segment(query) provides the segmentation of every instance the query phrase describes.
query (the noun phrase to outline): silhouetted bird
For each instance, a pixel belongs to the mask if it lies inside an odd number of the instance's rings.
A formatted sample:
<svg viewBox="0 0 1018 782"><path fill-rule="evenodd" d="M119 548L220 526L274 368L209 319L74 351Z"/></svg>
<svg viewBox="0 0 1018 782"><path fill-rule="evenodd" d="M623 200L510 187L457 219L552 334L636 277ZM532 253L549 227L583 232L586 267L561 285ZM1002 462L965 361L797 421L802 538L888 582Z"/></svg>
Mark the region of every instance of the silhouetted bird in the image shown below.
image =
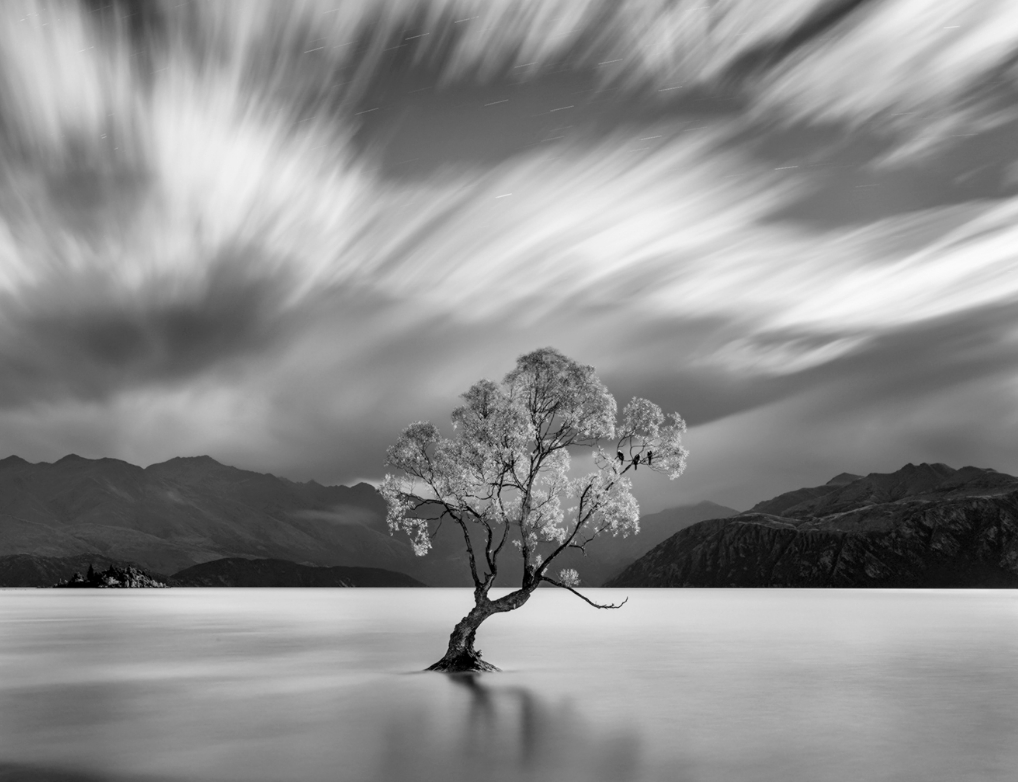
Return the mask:
<svg viewBox="0 0 1018 782"><path fill-rule="evenodd" d="M647 465L650 466L652 461L653 453L653 451L648 451L646 461Z"/></svg>
<svg viewBox="0 0 1018 782"><path fill-rule="evenodd" d="M620 463L624 463L624 456L622 452L618 450L617 455L617 457L620 462Z"/></svg>
<svg viewBox="0 0 1018 782"><path fill-rule="evenodd" d="M634 470L638 469L638 465L640 461L640 455L636 454L633 459L633 462Z"/></svg>

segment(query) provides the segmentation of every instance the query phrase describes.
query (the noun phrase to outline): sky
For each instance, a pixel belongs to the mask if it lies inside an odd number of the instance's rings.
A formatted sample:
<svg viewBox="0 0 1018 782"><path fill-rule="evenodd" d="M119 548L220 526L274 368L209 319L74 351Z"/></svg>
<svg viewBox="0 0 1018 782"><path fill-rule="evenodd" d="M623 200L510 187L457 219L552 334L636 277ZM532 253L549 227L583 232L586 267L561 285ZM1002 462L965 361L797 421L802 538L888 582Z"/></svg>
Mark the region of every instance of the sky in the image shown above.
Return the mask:
<svg viewBox="0 0 1018 782"><path fill-rule="evenodd" d="M0 2L0 454L50 462L72 452L145 464L205 453L225 463L300 480L347 484L384 476L384 449L413 420L446 425L460 394L480 378L501 379L521 353L549 345L594 368L621 404L639 394L686 418L689 467L678 481L640 474L635 487L644 512L708 499L742 509L785 490L823 483L840 472L886 472L926 461L1018 472L1018 11L1012 0L373 0Z"/></svg>

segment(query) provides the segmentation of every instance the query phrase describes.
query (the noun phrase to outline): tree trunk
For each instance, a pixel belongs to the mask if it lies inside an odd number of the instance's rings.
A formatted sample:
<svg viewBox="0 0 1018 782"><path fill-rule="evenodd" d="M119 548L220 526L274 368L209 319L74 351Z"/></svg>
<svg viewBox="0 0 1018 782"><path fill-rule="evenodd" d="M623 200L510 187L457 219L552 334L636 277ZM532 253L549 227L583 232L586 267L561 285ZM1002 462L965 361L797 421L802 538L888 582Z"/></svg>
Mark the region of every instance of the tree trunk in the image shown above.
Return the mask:
<svg viewBox="0 0 1018 782"><path fill-rule="evenodd" d="M464 672L492 672L501 670L482 659L480 650L473 648L477 630L482 622L491 615L514 610L526 603L538 583L528 578L521 588L510 594L493 601L487 599L486 590L475 593L475 606L455 627L450 636L449 644L444 657L425 670L451 673Z"/></svg>
<svg viewBox="0 0 1018 782"><path fill-rule="evenodd" d="M480 651L474 648L476 632L481 623L489 616L496 612L485 598L485 602L477 605L455 626L450 636L448 648L443 658L427 668L426 670L444 672L486 672L499 671L497 667L483 660Z"/></svg>

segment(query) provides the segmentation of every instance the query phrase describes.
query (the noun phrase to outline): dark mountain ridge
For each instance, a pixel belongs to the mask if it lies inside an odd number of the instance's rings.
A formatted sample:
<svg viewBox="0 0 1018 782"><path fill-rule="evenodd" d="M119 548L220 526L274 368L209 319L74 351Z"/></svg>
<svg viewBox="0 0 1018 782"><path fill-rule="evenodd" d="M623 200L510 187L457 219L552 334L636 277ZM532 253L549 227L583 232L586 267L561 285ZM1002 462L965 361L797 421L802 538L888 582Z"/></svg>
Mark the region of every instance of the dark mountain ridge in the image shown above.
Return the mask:
<svg viewBox="0 0 1018 782"><path fill-rule="evenodd" d="M15 456L0 460L0 571L7 562L8 577L2 585L51 585L86 567L133 566L152 574L173 574L213 560L285 560L297 566L378 568L436 586L468 586L471 582L460 533L448 523L433 540L433 550L425 557L415 556L406 536L388 533L385 502L374 487L364 482L351 487L303 483L224 465L207 456L179 457L143 468L117 459L88 459L72 454L52 463L33 464ZM573 550L561 558L561 567L576 567L584 585L596 585L683 527L702 520L736 514L733 509L704 502L643 516L639 536L599 539L588 547L587 556ZM519 565L510 561L503 564L497 584L506 586L519 577ZM78 564L69 571L63 561L71 556Z"/></svg>
<svg viewBox="0 0 1018 782"><path fill-rule="evenodd" d="M921 464L917 466L910 463L894 473L874 473L845 482L842 475L823 486L790 492L757 504L746 512L772 514L792 517L821 516L864 507L894 502L908 498L919 499L942 499L953 496L986 495L1005 493L1017 488L1018 479L987 468L967 467L956 470L944 464Z"/></svg>
<svg viewBox="0 0 1018 782"><path fill-rule="evenodd" d="M385 503L370 484L347 487L295 482L219 464L209 457L178 458L143 468L115 459L87 459L71 454L53 463L32 464L14 456L0 461L0 556L22 554L55 558L81 555L133 563L151 572L172 573L202 562L228 557L279 558L319 566L352 565L400 569L398 565L416 561L408 543L389 535L385 522Z"/></svg>
<svg viewBox="0 0 1018 782"><path fill-rule="evenodd" d="M729 519L704 521L678 532L608 581L607 586L949 587L1018 587L1018 479L991 469L968 467L957 470L943 464L909 464L892 474L875 473L848 481L841 476L825 485L781 494Z"/></svg>
<svg viewBox="0 0 1018 782"><path fill-rule="evenodd" d="M204 563L186 569L173 575L168 582L170 586L187 587L424 587L424 584L404 574L377 568L335 566L331 567L315 567L298 565L289 561L268 559L254 560L235 558L227 558Z"/></svg>

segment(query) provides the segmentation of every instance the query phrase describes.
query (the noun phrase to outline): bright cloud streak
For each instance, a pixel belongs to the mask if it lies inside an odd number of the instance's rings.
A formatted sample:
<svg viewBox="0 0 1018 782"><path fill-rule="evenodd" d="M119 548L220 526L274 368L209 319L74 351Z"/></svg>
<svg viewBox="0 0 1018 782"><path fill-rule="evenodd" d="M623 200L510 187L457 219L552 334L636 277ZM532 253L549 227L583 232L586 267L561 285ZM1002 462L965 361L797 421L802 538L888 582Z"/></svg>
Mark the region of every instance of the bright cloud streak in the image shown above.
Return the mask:
<svg viewBox="0 0 1018 782"><path fill-rule="evenodd" d="M842 148L874 146L857 165L875 176L918 167L916 152L973 155L962 140L1018 121L1007 91L1015 88L1018 18L1005 0L850 2L726 0L599 2L595 0L374 0L152 4L142 31L120 11L17 0L0 8L0 407L13 411L8 432L29 428L28 399L85 408L108 401L141 431L155 431L141 409L164 410L160 422L183 419L192 403L199 421L229 421L230 400L255 399L238 428L263 432L235 452L276 442L268 420L280 417L287 382L327 349L374 373L365 357L394 348L426 323L469 332L535 336L552 315L558 325L547 341L605 334L625 323L662 331L695 322L701 344L676 351L670 362L732 377L781 379L847 361L898 331L1018 303L1018 194L1005 181L999 193L951 196L933 204L919 200L927 181L890 191L883 219L819 225L795 216L819 191L839 187ZM480 110L538 131L539 143L510 145L489 160L437 160L424 177L394 177L384 164L385 151L421 91L449 100L425 104L468 136ZM313 412L338 428L371 415L372 383L347 379L345 403ZM325 333L323 315L354 300L377 306L332 325L342 337ZM431 402L449 391L444 379L416 386ZM797 148L822 131L838 138L809 152ZM233 427L209 427L225 450ZM344 369L338 361L319 379L338 383ZM864 203L846 179L844 203ZM256 370L237 368L256 359L276 363ZM981 169L1004 169L1014 162L990 159ZM618 350L638 356L640 346L620 340Z"/></svg>
<svg viewBox="0 0 1018 782"><path fill-rule="evenodd" d="M929 251L885 269L858 271L840 236L788 237L757 223L790 189L756 171L742 169L742 181L726 182L740 167L695 134L687 134L642 157L611 141L552 162L541 153L496 171L481 181L461 178L414 193L386 191L349 150L341 116L312 116L309 122L272 94L287 87L286 60L253 90L244 80L266 34L299 40L312 20L322 41L350 35L369 14L360 4L344 4L328 15L320 4L301 3L285 16L250 3L196 6L209 46L220 46L222 63L197 68L177 33L148 90L131 66L126 38L103 39L70 9L46 29L37 22L16 22L8 5L6 60L14 65L14 118L25 124L18 138L36 138L43 160L66 151L66 138L90 135L101 165L125 165L153 181L146 210L136 204L131 234L96 248L63 233L39 246L7 238L2 281L9 292L66 269L97 268L132 290L201 272L223 246L258 246L260 262L290 273L305 291L322 283L368 285L401 296L409 290L456 302L480 299L472 314L546 293L612 298L620 277L654 280L654 306L700 313L755 309L765 325L775 325L848 323L913 320L1016 293L1007 283L980 287L979 280L1003 278L1008 236L1003 224L996 239L944 252ZM448 77L494 68L502 50L520 45L520 59L547 61L596 24L595 3L453 5L454 16L477 16L449 58ZM733 4L721 8L661 7L627 5L605 22L604 37L617 28L631 36L652 26L630 18L667 18L666 26L697 29L687 18L697 9L719 15L709 75L749 46L744 29L757 41L778 35L814 6L792 2L762 23L752 5ZM953 79L924 79L948 97L959 89L965 68L982 73L1002 56L1004 44L1018 37L1018 23L993 25L990 13L956 35L941 56ZM873 36L898 35L912 5L900 3L863 21L814 63L821 69L869 73L859 62ZM892 68L877 83L899 91L881 98L885 106L917 98L903 69L941 44L946 31L907 37L919 48L873 45L895 58L893 67L878 58L870 68ZM803 64L775 82L770 92L789 98L817 68ZM939 6L913 23L932 30L941 22L974 17ZM825 90L826 95L877 101L868 76L866 88ZM377 14L394 26L400 22L400 4L383 4ZM670 81L676 74L660 63L634 65ZM376 32L361 74L387 36ZM326 48L325 57L342 66L346 49ZM511 203L488 204L495 193L517 192ZM440 4L433 4L424 26L438 24ZM923 290L902 308L902 290ZM633 51L652 52L661 47L633 43ZM964 255L965 275L949 272ZM814 304L794 308L789 295ZM981 42L978 56L958 58ZM824 102L807 95L803 101L813 108ZM839 299L837 309L824 302L825 294Z"/></svg>
<svg viewBox="0 0 1018 782"><path fill-rule="evenodd" d="M1018 38L1018 16L1007 0L950 0L934 3L917 0L898 0L890 3L876 3L845 31L841 31L823 46L814 46L773 80L762 93L761 105L790 107L797 116L861 123L879 114L886 114L889 124L922 136L931 119L940 119L940 130L974 118L967 109L971 91L983 79L995 74L998 80L1016 82L1014 69L997 70L1009 62Z"/></svg>

